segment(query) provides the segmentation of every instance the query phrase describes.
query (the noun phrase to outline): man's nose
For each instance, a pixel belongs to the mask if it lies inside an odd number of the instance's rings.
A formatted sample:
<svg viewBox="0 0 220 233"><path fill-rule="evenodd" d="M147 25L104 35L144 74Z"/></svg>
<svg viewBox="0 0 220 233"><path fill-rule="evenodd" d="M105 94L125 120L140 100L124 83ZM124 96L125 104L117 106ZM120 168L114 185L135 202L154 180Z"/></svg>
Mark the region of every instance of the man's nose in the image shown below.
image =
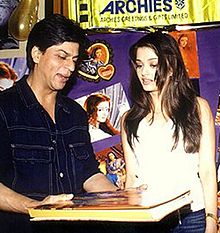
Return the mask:
<svg viewBox="0 0 220 233"><path fill-rule="evenodd" d="M69 59L68 61L67 59L66 66L72 73L74 71L76 66L76 62L71 59Z"/></svg>

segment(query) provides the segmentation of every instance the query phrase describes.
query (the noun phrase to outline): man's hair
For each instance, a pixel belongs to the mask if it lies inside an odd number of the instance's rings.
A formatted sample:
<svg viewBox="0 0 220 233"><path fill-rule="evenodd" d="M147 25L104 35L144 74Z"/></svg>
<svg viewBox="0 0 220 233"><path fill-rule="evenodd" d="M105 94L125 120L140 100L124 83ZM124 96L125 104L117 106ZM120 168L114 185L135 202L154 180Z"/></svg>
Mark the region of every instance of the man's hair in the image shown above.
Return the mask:
<svg viewBox="0 0 220 233"><path fill-rule="evenodd" d="M30 33L28 38L26 50L27 60L27 65L30 70L33 70L34 66L34 62L31 55L32 48L35 46L38 47L41 52L45 52L48 48L52 46L61 44L65 42L74 42L79 43L79 59L84 55L86 48L88 44L88 39L84 31L77 23L70 19L68 19L64 16L59 14L54 14L50 16L43 19L35 24Z"/></svg>

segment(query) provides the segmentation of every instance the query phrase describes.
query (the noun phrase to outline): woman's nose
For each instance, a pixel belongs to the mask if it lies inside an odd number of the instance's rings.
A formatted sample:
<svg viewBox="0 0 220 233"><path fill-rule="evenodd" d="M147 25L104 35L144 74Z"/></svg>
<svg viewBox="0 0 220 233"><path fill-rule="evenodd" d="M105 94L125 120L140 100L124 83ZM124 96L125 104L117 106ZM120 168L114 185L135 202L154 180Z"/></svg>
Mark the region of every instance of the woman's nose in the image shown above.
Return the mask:
<svg viewBox="0 0 220 233"><path fill-rule="evenodd" d="M149 73L147 66L143 66L141 72L142 75L148 75Z"/></svg>

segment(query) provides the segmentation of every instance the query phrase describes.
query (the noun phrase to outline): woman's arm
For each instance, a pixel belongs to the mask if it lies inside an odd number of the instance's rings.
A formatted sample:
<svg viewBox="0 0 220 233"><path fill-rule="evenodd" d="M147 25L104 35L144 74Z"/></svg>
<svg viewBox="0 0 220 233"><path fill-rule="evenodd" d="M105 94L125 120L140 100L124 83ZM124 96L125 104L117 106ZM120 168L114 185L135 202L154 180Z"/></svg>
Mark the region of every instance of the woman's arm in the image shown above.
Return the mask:
<svg viewBox="0 0 220 233"><path fill-rule="evenodd" d="M217 183L216 172L215 143L215 129L214 122L211 110L207 101L203 99L198 97L199 104L200 108L200 116L202 127L202 133L200 145L199 156L199 173L202 184L204 195L205 207L206 215L212 215L217 217ZM216 227L216 222L213 217L208 216L206 219L206 233L210 232L211 233L217 232Z"/></svg>
<svg viewBox="0 0 220 233"><path fill-rule="evenodd" d="M116 191L118 188L109 180L107 178L104 174L100 173L97 173L89 178L84 182L83 187L87 192L97 192L112 191Z"/></svg>

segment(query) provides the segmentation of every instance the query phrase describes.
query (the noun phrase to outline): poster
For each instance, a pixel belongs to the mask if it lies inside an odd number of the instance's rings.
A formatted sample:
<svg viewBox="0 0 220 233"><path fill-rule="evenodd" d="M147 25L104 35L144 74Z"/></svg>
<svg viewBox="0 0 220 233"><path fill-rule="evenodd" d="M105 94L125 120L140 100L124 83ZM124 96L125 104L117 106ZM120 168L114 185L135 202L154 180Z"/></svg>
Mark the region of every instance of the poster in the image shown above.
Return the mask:
<svg viewBox="0 0 220 233"><path fill-rule="evenodd" d="M125 181L125 172L126 168L125 164L120 135L120 121L121 117L130 107L131 101L129 97L129 80L130 70L128 54L129 45L141 36L142 36L142 33L133 34L127 33L118 34L103 34L91 35L90 38L91 43L87 51L87 57L80 66L76 83L67 95L77 101L87 112L89 119L89 130L96 158L99 162L101 171L109 178L109 180L119 187L123 189ZM123 42L123 46L119 42Z"/></svg>
<svg viewBox="0 0 220 233"><path fill-rule="evenodd" d="M2 91L11 87L12 86L24 75L28 73L28 69L26 63L26 58L24 57L18 57L14 58L0 58L0 91Z"/></svg>
<svg viewBox="0 0 220 233"><path fill-rule="evenodd" d="M102 60L103 64L95 70L93 74L86 75L86 71L80 71L77 77L75 85L73 86L68 95L70 98L74 99L84 107L85 101L88 96L99 93L109 96L111 101L108 117L111 123L116 129L120 131L120 117L131 105L131 101L129 93L130 71L129 49L131 45L144 35L144 33L138 32L123 32L119 33L99 33L89 36L91 43L88 52L88 60L91 59L92 51L96 48L103 50L99 52L99 59ZM187 31L187 35L189 35L190 39L193 38L194 54L198 63L198 77L190 77L192 82L196 83L200 95L207 99L213 112L213 117L215 117L218 101L220 81L219 77L220 69L215 57L219 55L220 57L220 49L217 42L220 38L220 28L203 31L203 30L197 32L193 31ZM116 134L92 142L96 157L100 163L100 167L104 174L107 174L108 154L113 152L114 156L114 159L121 161L122 167L116 180L118 179L118 184L123 186L124 184L119 183L125 179L124 170L126 166L125 164L123 168L123 153L121 143L120 134ZM100 67L105 68L109 76L104 77L100 71ZM218 139L219 135L217 130L216 135L217 141ZM185 31L181 31L178 35L185 33ZM110 64L111 69L107 69Z"/></svg>
<svg viewBox="0 0 220 233"><path fill-rule="evenodd" d="M91 42L90 48L88 51L88 60L90 59L92 54L97 48L101 48L101 54L99 50L100 59L103 63L101 71L99 66L94 73L88 74L90 76L82 75L87 73L84 71L80 73L75 77L76 81L74 85L68 93L69 97L75 100L84 107L85 101L90 95L97 94L107 95L110 99L110 105L102 106L108 113L108 117L111 124L117 131L120 131L120 117L131 105L131 101L129 93L130 71L129 49L131 45L145 34L141 32L123 32L119 33L99 33L88 36ZM200 77L190 79L198 84L200 95L208 100L214 117L218 108L219 98L220 76L220 69L219 62L217 58L220 57L220 49L219 45L220 37L220 28L211 28L209 29L196 31L197 51ZM105 137L102 137L98 140L94 140L92 143L96 157L100 162L100 167L103 172L107 174L107 170L106 163L108 154L113 152L115 159L119 159L118 162L121 162L121 177L119 179L124 180L123 173L126 167L123 163L123 152L121 146L120 134L116 134ZM15 69L19 77L20 78L28 71L25 64L26 61L24 57L17 57L13 58L0 59L9 64ZM216 140L218 143L219 139L220 127L216 125ZM216 152L216 159L218 159L218 155Z"/></svg>
<svg viewBox="0 0 220 233"><path fill-rule="evenodd" d="M189 24L200 23L220 22L220 1L216 0L211 1L203 0L155 0L81 0L76 3L75 1L69 0L69 17L78 21L83 28L111 28L115 29L128 28L144 28L154 26L164 26Z"/></svg>
<svg viewBox="0 0 220 233"><path fill-rule="evenodd" d="M170 33L176 40L179 46L180 51L183 58L184 63L189 76L192 79L196 78L200 78L199 65L198 56L197 41L196 36L196 32L192 30L188 31L175 31Z"/></svg>

